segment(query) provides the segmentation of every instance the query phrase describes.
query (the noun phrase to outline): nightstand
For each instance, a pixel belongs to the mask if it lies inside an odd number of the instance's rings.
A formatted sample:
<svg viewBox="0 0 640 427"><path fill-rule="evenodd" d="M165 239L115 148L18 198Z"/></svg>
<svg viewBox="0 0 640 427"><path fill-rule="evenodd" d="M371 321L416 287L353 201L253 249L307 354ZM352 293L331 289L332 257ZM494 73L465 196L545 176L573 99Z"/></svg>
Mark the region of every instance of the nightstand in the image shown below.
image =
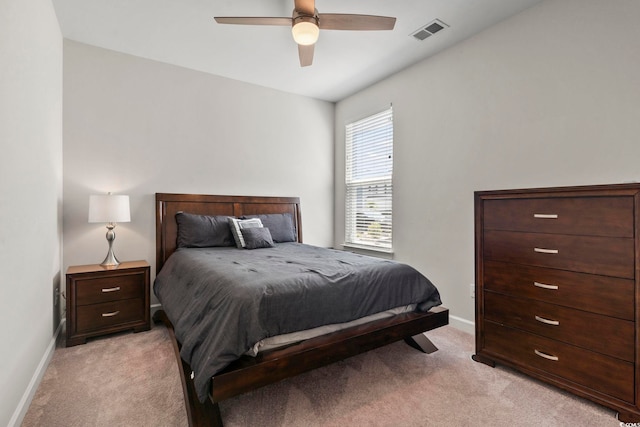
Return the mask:
<svg viewBox="0 0 640 427"><path fill-rule="evenodd" d="M67 318L66 325L66 347L85 343L87 338L132 329L136 332L150 330L150 265L145 261L122 262L116 268L97 265L70 266L67 270L66 277Z"/></svg>

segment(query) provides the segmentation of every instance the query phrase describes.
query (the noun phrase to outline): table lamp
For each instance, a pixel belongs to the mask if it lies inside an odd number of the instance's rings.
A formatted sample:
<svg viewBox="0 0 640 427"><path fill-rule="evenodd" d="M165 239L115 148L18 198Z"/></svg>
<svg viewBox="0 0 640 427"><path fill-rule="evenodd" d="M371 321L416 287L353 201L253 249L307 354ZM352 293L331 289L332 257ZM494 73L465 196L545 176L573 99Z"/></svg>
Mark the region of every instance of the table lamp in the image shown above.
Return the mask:
<svg viewBox="0 0 640 427"><path fill-rule="evenodd" d="M88 223L94 223L101 222L105 223L108 230L106 234L106 238L108 242L109 248L106 258L100 265L107 267L115 267L120 264L113 251L113 242L115 238L115 234L114 229L117 222L130 222L130 216L129 195L113 195L110 193L106 195L90 195L89 206Z"/></svg>

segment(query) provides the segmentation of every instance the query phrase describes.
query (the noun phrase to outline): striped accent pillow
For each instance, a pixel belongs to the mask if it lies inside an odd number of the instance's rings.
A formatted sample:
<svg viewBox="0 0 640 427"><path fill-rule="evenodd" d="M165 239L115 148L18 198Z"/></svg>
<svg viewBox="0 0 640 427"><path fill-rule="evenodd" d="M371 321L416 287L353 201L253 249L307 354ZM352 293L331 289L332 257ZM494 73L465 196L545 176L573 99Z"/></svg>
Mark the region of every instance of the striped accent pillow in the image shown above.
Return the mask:
<svg viewBox="0 0 640 427"><path fill-rule="evenodd" d="M258 218L244 219L230 218L229 219L229 223L237 248L244 248L246 244L242 234L242 229L251 228L262 228L263 226L262 221Z"/></svg>

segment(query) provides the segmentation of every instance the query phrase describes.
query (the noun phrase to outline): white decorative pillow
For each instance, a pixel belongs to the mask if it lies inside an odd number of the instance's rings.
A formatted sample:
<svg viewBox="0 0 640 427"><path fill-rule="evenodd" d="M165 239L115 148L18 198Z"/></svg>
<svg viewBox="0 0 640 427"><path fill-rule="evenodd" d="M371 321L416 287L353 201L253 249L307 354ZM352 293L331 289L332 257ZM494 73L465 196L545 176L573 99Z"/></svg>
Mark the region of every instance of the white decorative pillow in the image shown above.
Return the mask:
<svg viewBox="0 0 640 427"><path fill-rule="evenodd" d="M246 244L241 231L242 229L253 228L262 228L263 224L259 218L244 219L230 218L229 219L229 223L237 248L244 248Z"/></svg>

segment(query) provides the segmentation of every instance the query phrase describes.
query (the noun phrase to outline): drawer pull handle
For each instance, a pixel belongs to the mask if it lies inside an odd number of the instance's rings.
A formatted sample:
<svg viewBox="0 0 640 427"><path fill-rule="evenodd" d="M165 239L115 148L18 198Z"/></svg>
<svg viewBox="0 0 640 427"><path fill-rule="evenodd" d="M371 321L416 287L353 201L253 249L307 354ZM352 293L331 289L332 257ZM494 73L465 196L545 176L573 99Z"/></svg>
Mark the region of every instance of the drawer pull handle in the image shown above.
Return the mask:
<svg viewBox="0 0 640 427"><path fill-rule="evenodd" d="M120 291L121 288L119 287L114 287L112 288L103 288L101 291L104 293Z"/></svg>
<svg viewBox="0 0 640 427"><path fill-rule="evenodd" d="M556 290L560 289L559 288L559 286L555 285L551 285L538 282L535 282L534 280L534 286L545 289Z"/></svg>
<svg viewBox="0 0 640 427"><path fill-rule="evenodd" d="M560 322L556 320L552 320L541 317L536 315L534 319L540 322L543 323L550 325L557 326L561 323Z"/></svg>
<svg viewBox="0 0 640 427"><path fill-rule="evenodd" d="M550 355L542 352L536 349L534 349L534 353L539 356L546 359L553 361L557 361L560 359L556 356Z"/></svg>
<svg viewBox="0 0 640 427"><path fill-rule="evenodd" d="M115 316L119 314L119 311L114 311L116 312L102 313L102 317L111 317Z"/></svg>
<svg viewBox="0 0 640 427"><path fill-rule="evenodd" d="M553 254L558 254L560 250L556 249L551 249L539 248L535 247L534 250L534 251L538 253Z"/></svg>
<svg viewBox="0 0 640 427"><path fill-rule="evenodd" d="M557 219L559 215L555 214L533 214L534 218L547 219Z"/></svg>

